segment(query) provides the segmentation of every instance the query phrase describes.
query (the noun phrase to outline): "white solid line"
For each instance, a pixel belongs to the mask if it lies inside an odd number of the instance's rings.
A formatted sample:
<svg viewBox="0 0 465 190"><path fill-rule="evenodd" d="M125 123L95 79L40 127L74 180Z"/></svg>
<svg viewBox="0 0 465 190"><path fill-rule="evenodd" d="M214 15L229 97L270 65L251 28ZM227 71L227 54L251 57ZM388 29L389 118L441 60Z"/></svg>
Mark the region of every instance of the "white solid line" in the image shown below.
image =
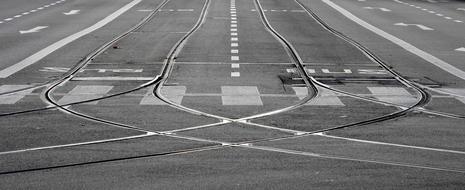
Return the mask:
<svg viewBox="0 0 465 190"><path fill-rule="evenodd" d="M71 79L71 80L76 81L149 81L155 79L152 77L76 77Z"/></svg>
<svg viewBox="0 0 465 190"><path fill-rule="evenodd" d="M231 64L231 68L240 68L240 64L234 63L235 64Z"/></svg>
<svg viewBox="0 0 465 190"><path fill-rule="evenodd" d="M391 143L382 142L365 140L349 138L342 137L329 135L319 133L314 134L314 135L326 137L331 138L344 140L357 142L373 144L391 146L407 148L424 150L433 151L443 152L459 154L465 154L465 152L461 151L450 150L444 149L434 148L415 146L411 145L407 145Z"/></svg>
<svg viewBox="0 0 465 190"><path fill-rule="evenodd" d="M33 64L60 48L72 42L77 39L81 38L81 37L90 33L104 26L115 19L122 14L128 10L142 1L143 0L134 0L127 4L102 20L91 26L85 29L65 38L58 41L34 54L15 64L11 66L0 71L0 78L5 78L27 67L28 66Z"/></svg>
<svg viewBox="0 0 465 190"><path fill-rule="evenodd" d="M233 49L232 48L231 53L236 54L240 51L236 49Z"/></svg>
<svg viewBox="0 0 465 190"><path fill-rule="evenodd" d="M231 72L231 77L240 77L240 72Z"/></svg>
<svg viewBox="0 0 465 190"><path fill-rule="evenodd" d="M375 33L396 44L408 51L416 55L453 75L465 80L465 72L457 68L438 58L418 48L398 38L378 28L362 20L354 15L348 11L337 5L329 0L321 0L348 18L369 30Z"/></svg>

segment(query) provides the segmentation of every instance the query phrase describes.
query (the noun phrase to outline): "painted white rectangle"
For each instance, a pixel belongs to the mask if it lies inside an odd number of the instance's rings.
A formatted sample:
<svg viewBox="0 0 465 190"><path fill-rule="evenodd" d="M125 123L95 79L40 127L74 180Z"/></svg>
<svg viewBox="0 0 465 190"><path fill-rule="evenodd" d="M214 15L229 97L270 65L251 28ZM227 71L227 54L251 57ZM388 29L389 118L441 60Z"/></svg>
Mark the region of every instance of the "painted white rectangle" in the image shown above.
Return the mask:
<svg viewBox="0 0 465 190"><path fill-rule="evenodd" d="M231 14L231 17L237 17L237 15L235 14Z"/></svg>
<svg viewBox="0 0 465 190"><path fill-rule="evenodd" d="M238 38L237 37L233 37L232 36L231 41L238 41Z"/></svg>
<svg viewBox="0 0 465 190"><path fill-rule="evenodd" d="M238 43L231 43L231 47L238 47Z"/></svg>
<svg viewBox="0 0 465 190"><path fill-rule="evenodd" d="M240 77L240 72L231 72L231 77Z"/></svg>
<svg viewBox="0 0 465 190"><path fill-rule="evenodd" d="M4 69L0 71L0 78L6 78L15 73L35 63L60 48L82 37L83 36L88 34L104 26L115 19L128 10L142 1L143 0L134 0L132 1L95 24L85 29L63 39L58 41L47 47L17 63Z"/></svg>
<svg viewBox="0 0 465 190"><path fill-rule="evenodd" d="M221 87L222 91L222 104L225 105L250 105L259 106L263 105L258 89L256 86L223 86Z"/></svg>
<svg viewBox="0 0 465 190"><path fill-rule="evenodd" d="M231 56L231 61L238 61L239 60L239 56Z"/></svg>
<svg viewBox="0 0 465 190"><path fill-rule="evenodd" d="M318 96L311 100L307 103L304 105L315 106L345 106L335 93L331 91L324 89L320 88L318 89L320 94ZM304 99L308 94L308 89L305 87L292 87L296 94L299 99Z"/></svg>
<svg viewBox="0 0 465 190"><path fill-rule="evenodd" d="M113 87L114 86L94 85L78 85L72 90L64 96L58 101L58 104L62 105L77 102L93 99L99 98L105 96ZM97 101L93 101L85 104L96 104L99 102Z"/></svg>
<svg viewBox="0 0 465 190"><path fill-rule="evenodd" d="M231 28L230 31L233 32L237 32L237 28Z"/></svg>
<svg viewBox="0 0 465 190"><path fill-rule="evenodd" d="M236 28L237 26L237 24L231 24L230 27L232 28Z"/></svg>
<svg viewBox="0 0 465 190"><path fill-rule="evenodd" d="M9 104L9 105L17 103L17 102L23 98L28 94L32 93L33 89L29 89L29 90L22 91L10 94L0 95L0 104ZM13 91L26 88L28 87L32 87L29 85L3 85L1 86L0 87L0 93L4 93Z"/></svg>
<svg viewBox="0 0 465 190"><path fill-rule="evenodd" d="M231 64L231 68L240 68L240 64L234 63L235 64Z"/></svg>
<svg viewBox="0 0 465 190"><path fill-rule="evenodd" d="M231 36L237 36L239 34L236 32L231 32Z"/></svg>
<svg viewBox="0 0 465 190"><path fill-rule="evenodd" d="M239 50L235 49L232 49L231 52L232 54L236 54L239 53Z"/></svg>
<svg viewBox="0 0 465 190"><path fill-rule="evenodd" d="M417 102L417 99L409 93L406 89L399 87L367 87L369 91L373 94L374 97L381 101L397 104L402 105L409 105L413 104Z"/></svg>
<svg viewBox="0 0 465 190"><path fill-rule="evenodd" d="M231 23L236 24L238 22L235 20L231 20Z"/></svg>
<svg viewBox="0 0 465 190"><path fill-rule="evenodd" d="M231 20L236 20L238 18L236 17L231 17Z"/></svg>

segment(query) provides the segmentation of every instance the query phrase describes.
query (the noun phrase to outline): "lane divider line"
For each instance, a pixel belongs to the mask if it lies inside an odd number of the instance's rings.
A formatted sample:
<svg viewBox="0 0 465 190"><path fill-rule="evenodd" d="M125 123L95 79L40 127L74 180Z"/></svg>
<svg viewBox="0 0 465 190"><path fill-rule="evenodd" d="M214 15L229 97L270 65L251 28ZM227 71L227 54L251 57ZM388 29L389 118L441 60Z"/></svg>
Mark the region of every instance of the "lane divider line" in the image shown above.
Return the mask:
<svg viewBox="0 0 465 190"><path fill-rule="evenodd" d="M106 25L130 9L141 2L143 0L134 0L121 8L106 17L102 20L87 28L72 35L62 39L56 42L26 58L19 62L0 71L0 78L6 78L19 71L37 62L53 52L70 43L98 29Z"/></svg>
<svg viewBox="0 0 465 190"><path fill-rule="evenodd" d="M354 15L345 9L336 4L329 0L321 0L325 3L349 19L367 29L401 47L409 52L414 54L423 59L434 65L451 74L459 78L465 80L465 72L446 62L408 43L370 24Z"/></svg>

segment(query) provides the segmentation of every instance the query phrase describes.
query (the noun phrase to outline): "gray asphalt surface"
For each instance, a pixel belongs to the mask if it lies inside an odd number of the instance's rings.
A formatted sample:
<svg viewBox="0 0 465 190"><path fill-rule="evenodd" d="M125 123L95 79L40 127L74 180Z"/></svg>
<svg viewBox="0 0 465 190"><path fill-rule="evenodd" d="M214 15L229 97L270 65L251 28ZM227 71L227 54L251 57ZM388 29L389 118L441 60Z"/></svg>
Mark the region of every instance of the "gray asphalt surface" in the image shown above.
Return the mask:
<svg viewBox="0 0 465 190"><path fill-rule="evenodd" d="M0 189L463 189L465 185L465 91L464 72L465 48L465 5L464 1L416 0L353 0L339 1L317 0L284 1L276 0L118 0L87 1L68 0L12 1L0 2L0 92ZM84 32L89 34L70 39Z"/></svg>

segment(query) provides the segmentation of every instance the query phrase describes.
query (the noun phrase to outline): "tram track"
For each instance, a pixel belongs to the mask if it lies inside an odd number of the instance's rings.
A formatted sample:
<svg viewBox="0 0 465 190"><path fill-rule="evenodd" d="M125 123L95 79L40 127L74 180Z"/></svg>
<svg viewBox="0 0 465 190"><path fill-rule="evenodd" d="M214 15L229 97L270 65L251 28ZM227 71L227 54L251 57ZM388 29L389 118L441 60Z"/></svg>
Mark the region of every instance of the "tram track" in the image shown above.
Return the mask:
<svg viewBox="0 0 465 190"><path fill-rule="evenodd" d="M102 119L86 115L67 108L65 106L90 102L122 95L154 85L153 95L160 99L169 105L176 108L193 114L206 116L216 118L223 122L204 126L209 127L224 125L224 121L231 122L239 122L250 125L254 124L248 121L249 120L281 113L298 108L318 95L318 91L317 86L329 90L368 101L374 101L381 104L390 104L390 103L363 97L336 89L332 88L317 81L306 72L301 59L297 52L287 40L273 29L268 22L270 32L276 32L277 38L281 39L283 44L302 76L304 75L308 90L316 93L309 93L310 95L296 104L283 109L273 111L252 116L237 119L233 119L206 113L189 108L172 102L161 94L161 88L170 75L177 55L190 35L198 29L203 22L207 13L210 0L206 0L201 16L195 27L179 41L171 50L167 58L160 75L150 82L131 90L109 96L69 104L61 105L54 100L52 96L54 89L70 79L93 58L89 58L87 63L81 65L81 67L71 72L69 76L55 82L45 90L42 98L54 106L46 109L52 109L57 108L63 111L79 117L102 123L129 129L138 130L149 133L155 133L158 135L204 142L219 143L222 145L209 146L196 149L191 149L175 151L171 152L120 158L90 162L50 167L0 173L0 175L41 170L85 165L142 158L180 154L217 149L227 147L234 147L241 144L262 142L274 140L280 140L292 138L296 138L329 131L348 127L364 125L384 121L403 116L418 107L425 105L429 100L429 96L427 92L396 73L388 68L402 84L412 84L411 88L418 90L420 98L416 104L391 114L368 120L326 129L290 135L285 137L269 138L251 141L245 141L237 143L230 143L190 137L173 134L169 132L154 132L128 125ZM262 21L267 19L260 4L259 0L255 0L256 5L262 20ZM367 49L367 56L372 56L378 58ZM379 60L381 65L385 66L383 61ZM100 54L96 53L94 57ZM105 50L103 48L100 53ZM170 0L165 0L165 3ZM113 42L115 44L118 40Z"/></svg>

